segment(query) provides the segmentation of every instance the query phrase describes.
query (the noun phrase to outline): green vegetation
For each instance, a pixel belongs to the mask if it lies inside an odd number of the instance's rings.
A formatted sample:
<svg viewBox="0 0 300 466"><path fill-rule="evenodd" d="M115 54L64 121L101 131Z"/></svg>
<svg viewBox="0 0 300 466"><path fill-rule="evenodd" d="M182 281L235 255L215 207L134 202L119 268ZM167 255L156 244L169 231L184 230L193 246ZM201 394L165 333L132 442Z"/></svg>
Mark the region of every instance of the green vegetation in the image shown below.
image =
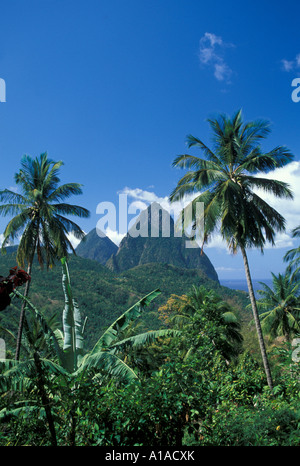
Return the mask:
<svg viewBox="0 0 300 466"><path fill-rule="evenodd" d="M75 226L63 214L88 215L85 209L60 202L64 198L81 192L80 184L58 186L57 172L61 165L48 160L45 154L34 161L26 157L16 178L25 189L22 195L6 190L0 192L1 213L16 215L8 224L5 234L5 243L19 233L23 233L19 247L7 247L7 254L0 257L0 336L6 342L6 358L0 361L0 446L35 446L300 446L299 351L300 300L299 291L299 247L286 254L287 268L285 274L273 275L273 288L262 285L261 300L255 301L246 252L249 246L263 249L266 239L273 242L275 231L284 229L284 219L252 191L258 187L280 196L292 197L287 184L253 175L287 164L292 155L284 148L279 147L266 154L262 153L258 144L269 132L266 122L256 122L243 125L240 111L231 119L210 120L216 143L214 153L198 139L189 136L190 147L199 146L207 159L186 155L177 158L173 164L190 170L179 182L171 197L172 201L190 192L197 192L196 201L204 201L206 221L205 242L219 224L222 236L234 252L240 248L244 258L249 294L220 286L213 267L206 256L182 250L182 238L152 238L125 238L116 255L105 254L107 243L89 241L94 260L65 253L68 245L67 234ZM21 336L18 318L21 310L26 316ZM14 265L29 262L28 274ZM15 347L22 349L20 357L14 358ZM195 228L201 219L194 217ZM46 269L39 267L45 261ZM250 306L254 317L253 327ZM298 237L299 228L293 232Z"/></svg>
<svg viewBox="0 0 300 466"><path fill-rule="evenodd" d="M273 279L273 284L272 288L268 287L266 284L262 283L262 289L257 292L262 296L258 303L258 307L261 312L260 319L262 323L262 327L265 332L273 337L284 336L289 342L295 334L300 332L299 322L300 320L300 303L299 299L300 293L300 284L295 275L286 270L284 274L272 275Z"/></svg>
<svg viewBox="0 0 300 466"><path fill-rule="evenodd" d="M291 346L277 345L270 354L275 385L272 393L266 384L265 375L257 360L257 356L245 348L242 333L243 322L237 309L215 291L201 286L192 286L181 296L171 296L157 310L158 320L162 323L161 330L140 332L140 325L132 325L143 309L138 305L133 305L103 332L91 349L84 347L86 330L89 326L74 299L76 286L71 289L68 268L63 262L62 312L62 328L15 290L13 304L2 313L11 313L18 296L28 303L27 313L31 313L23 340L25 357L20 361L6 359L1 365L0 443L4 445L182 445L298 445L300 420L299 401L299 363L293 360ZM116 288L130 286L130 281L89 260L72 257L69 263L90 266L91 273L80 285L87 283L92 275L103 279L120 278ZM138 302L150 306L152 297L157 302L163 293L150 293ZM53 283L57 270L43 273ZM83 270L78 266L77 277L84 276ZM175 275L181 269L174 268Z"/></svg>
<svg viewBox="0 0 300 466"><path fill-rule="evenodd" d="M288 251L284 257L284 260L289 263L288 268L289 272L293 271L296 275L299 274L300 268L300 246L297 247L289 251ZM300 237L300 226L299 226L292 230L292 236L298 238L296 237Z"/></svg>
<svg viewBox="0 0 300 466"><path fill-rule="evenodd" d="M0 445L73 445L124 446L128 445L171 446L223 445L238 446L263 445L299 445L300 423L299 396L299 363L293 360L291 348L282 346L271 354L274 372L274 390L270 391L262 368L252 355L244 348L238 319L233 309L214 292L203 287L193 287L188 293L163 307L164 319L169 309L167 329L141 333L131 325L160 292L151 292L119 317L100 337L91 351L83 350L84 324L79 308L73 297L67 265L63 262L63 285L65 304L62 330L58 329L18 291L14 292L15 298L27 301L27 315L31 310L31 318L26 329L26 357L21 361L7 359L1 362L0 388Z"/></svg>
<svg viewBox="0 0 300 466"><path fill-rule="evenodd" d="M51 444L57 447L57 438L53 413L49 396L46 389L46 378L43 369L48 368L51 375L62 379L62 385L68 389L70 397L73 401L73 406L70 412L71 432L70 430L71 445L75 444L76 414L76 399L73 391L79 391L82 384L92 376L94 382L105 381L105 377L110 376L127 382L138 377L137 375L120 356L128 348L140 348L147 344L151 344L155 339L164 337L175 333L171 330L164 330L148 332L120 340L119 335L128 327L129 323L142 313L144 309L160 293L158 289L144 297L124 313L105 331L91 351L84 354L83 343L84 327L81 314L77 304L73 297L68 268L65 258L62 258L62 283L65 300L65 307L63 311L63 332L54 332L43 316L28 299L15 290L14 294L26 303L27 307L33 314L34 320L38 321L45 338L47 357L42 356L45 350L40 344L40 340L34 338L34 334L27 322L26 329L26 335L29 346L29 358L24 362L6 360L3 364L4 368L1 380L6 392L9 386L13 391L18 384L25 384L32 373L36 376L36 384L46 416L51 437ZM28 401L19 401L9 409L5 408L0 415L6 420L17 413L23 405L28 409ZM33 402L29 408L35 410L36 406ZM48 359L52 356L52 360Z"/></svg>
<svg viewBox="0 0 300 466"><path fill-rule="evenodd" d="M245 326L249 323L251 316L245 308L249 301L245 292L232 290L221 286L216 282L207 278L201 270L185 269L179 268L171 265L155 263L142 265L120 273L113 272L106 267L94 261L70 255L68 262L71 275L74 294L79 304L83 317L86 321L85 332L85 347L90 350L96 342L101 332L106 328L123 312L143 296L159 287L161 293L149 307L149 311L140 317L140 324L144 330L159 329L162 324L157 311L158 307L164 305L172 294L183 294L194 285L207 287L216 290L239 311L241 320L245 322ZM40 269L36 258L33 264L31 277L30 298L33 304L48 318L55 316L59 325L61 325L62 319L61 313L64 307L64 297L61 285L61 273L60 266L53 267L50 271ZM13 301L11 307L0 314L0 324L15 334L20 307L20 301ZM15 262L15 251L0 257L0 270L6 273ZM6 336L0 328L0 338L6 338L8 347L13 351L16 342L10 337Z"/></svg>

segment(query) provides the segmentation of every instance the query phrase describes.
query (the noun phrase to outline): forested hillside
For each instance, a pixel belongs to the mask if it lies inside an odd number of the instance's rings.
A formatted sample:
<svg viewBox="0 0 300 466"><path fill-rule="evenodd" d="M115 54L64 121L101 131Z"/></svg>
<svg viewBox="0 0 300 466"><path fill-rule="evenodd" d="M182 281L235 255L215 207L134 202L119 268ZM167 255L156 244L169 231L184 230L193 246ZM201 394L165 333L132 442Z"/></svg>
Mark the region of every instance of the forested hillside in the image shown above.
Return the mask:
<svg viewBox="0 0 300 466"><path fill-rule="evenodd" d="M210 279L200 270L179 268L172 265L155 263L138 266L120 273L113 272L98 262L76 256L70 256L69 267L74 296L84 317L87 317L85 343L87 348L91 347L104 329L126 309L143 296L157 288L161 289L161 294L149 308L142 318L144 329L157 329L163 324L158 318L157 310L159 306L165 304L172 294L180 295L188 293L193 285L199 286L203 285L220 293L226 299L234 305L245 321L251 319L251 312L245 310L247 302L246 293L235 291L225 287L221 287L218 282ZM48 317L57 315L58 322L61 326L62 310L64 306L64 299L62 287L62 271L59 263L51 269L47 270L40 268L35 260L33 267L30 289L30 300ZM16 328L15 322L11 322L13 317L17 322L20 304L16 300L11 307L11 311L0 314L2 327ZM16 266L15 252L11 252L0 257L0 275L7 275L10 268Z"/></svg>

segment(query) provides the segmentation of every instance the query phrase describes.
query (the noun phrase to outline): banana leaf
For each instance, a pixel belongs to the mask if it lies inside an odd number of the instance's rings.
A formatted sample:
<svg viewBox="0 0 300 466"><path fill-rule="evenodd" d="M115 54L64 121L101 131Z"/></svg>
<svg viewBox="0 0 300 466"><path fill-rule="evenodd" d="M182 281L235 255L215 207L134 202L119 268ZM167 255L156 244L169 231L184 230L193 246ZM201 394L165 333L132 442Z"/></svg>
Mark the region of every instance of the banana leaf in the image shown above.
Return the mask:
<svg viewBox="0 0 300 466"><path fill-rule="evenodd" d="M137 379L138 377L134 370L130 367L120 358L112 352L108 351L103 351L99 351L94 353L93 354L89 353L82 359L82 363L79 368L76 372L72 374L74 378L83 377L87 371L91 370L99 372L106 375L109 375L117 379L129 382L130 380ZM102 378L100 374L100 379Z"/></svg>
<svg viewBox="0 0 300 466"><path fill-rule="evenodd" d="M62 350L60 342L59 334L57 329L53 331L49 325L47 321L40 311L35 307L29 299L16 290L14 290L14 294L22 300L25 301L29 309L35 316L39 322L43 330L45 337L46 341L48 342L49 346L53 348L63 367L65 366L65 356Z"/></svg>
<svg viewBox="0 0 300 466"><path fill-rule="evenodd" d="M76 301L73 299L71 286L69 272L66 259L62 257L61 261L62 265L62 283L65 300L65 306L63 312L64 345L63 348L65 356L65 368L70 372L74 372L80 364L83 354L83 332L82 317Z"/></svg>
<svg viewBox="0 0 300 466"><path fill-rule="evenodd" d="M110 347L111 343L117 339L119 333L127 328L131 321L132 321L141 315L147 305L148 306L161 292L158 288L145 296L134 305L126 311L105 331L96 344L90 353L92 355L106 348Z"/></svg>
<svg viewBox="0 0 300 466"><path fill-rule="evenodd" d="M8 422L10 421L12 417L19 417L21 413L27 412L26 413L29 418L34 412L39 412L41 411L39 406L38 406L36 401L26 400L23 401L18 403L15 403L15 407L13 408L3 408L0 412L0 422Z"/></svg>
<svg viewBox="0 0 300 466"><path fill-rule="evenodd" d="M164 329L160 330L150 331L132 336L122 340L115 343L110 346L110 352L117 351L124 351L125 349L136 348L140 348L150 344L154 342L158 339L172 336L172 337L180 335L180 331L175 330L171 329Z"/></svg>
<svg viewBox="0 0 300 466"><path fill-rule="evenodd" d="M135 346L146 344L161 336L165 335L164 331L151 332L124 340L122 346L122 342L117 342L119 334L128 327L133 320L140 316L145 309L161 292L158 288L145 296L120 316L102 335L92 350L82 358L82 363L75 375L81 375L90 369L103 371L111 376L128 381L137 378L136 374L115 352L123 348L128 345ZM116 341L116 346L111 343Z"/></svg>

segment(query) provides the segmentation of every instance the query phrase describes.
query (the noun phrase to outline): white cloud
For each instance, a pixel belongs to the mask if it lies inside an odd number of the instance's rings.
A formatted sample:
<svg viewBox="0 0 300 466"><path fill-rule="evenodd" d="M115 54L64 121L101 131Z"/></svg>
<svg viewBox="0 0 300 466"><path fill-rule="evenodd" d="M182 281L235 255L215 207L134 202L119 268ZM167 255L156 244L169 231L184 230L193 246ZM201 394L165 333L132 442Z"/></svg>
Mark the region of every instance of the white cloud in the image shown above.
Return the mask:
<svg viewBox="0 0 300 466"><path fill-rule="evenodd" d="M224 63L220 64L215 64L215 68L214 75L215 76L217 80L221 81L225 79L230 76L231 72L230 68Z"/></svg>
<svg viewBox="0 0 300 466"><path fill-rule="evenodd" d="M220 267L215 267L215 270L218 272L243 272L245 271L241 268L236 268L230 267L218 266Z"/></svg>
<svg viewBox="0 0 300 466"><path fill-rule="evenodd" d="M168 202L168 197L159 197L153 192L148 191L140 189L141 188L134 188L134 189L127 187L126 187L121 191L118 193L122 194L126 194L127 196L137 200L144 201L148 203L156 202L163 203Z"/></svg>
<svg viewBox="0 0 300 466"><path fill-rule="evenodd" d="M282 62L283 68L284 70L288 72L292 70L294 67L294 63L293 61L289 61L284 59L280 62Z"/></svg>
<svg viewBox="0 0 300 466"><path fill-rule="evenodd" d="M228 247L226 242L225 242L220 234L215 234L209 239L207 244L205 244L205 248L209 248L226 249L228 252Z"/></svg>
<svg viewBox="0 0 300 466"><path fill-rule="evenodd" d="M200 63L206 66L210 66L214 71L214 75L217 80L222 81L229 81L232 71L225 61L223 57L223 53L224 49L228 47L232 47L232 44L225 43L221 37L215 35L215 34L206 32L200 40L199 49L199 57Z"/></svg>
<svg viewBox="0 0 300 466"><path fill-rule="evenodd" d="M146 208L149 205L154 202L156 202L161 205L161 207L170 213L176 222L176 220L182 210L197 194L186 196L182 201L170 202L168 196L162 197L158 196L153 192L143 190L139 188L133 189L126 187L119 193L122 194L126 194L130 198L134 199L133 205L137 207L140 205L141 210ZM138 204L139 200L142 204Z"/></svg>
<svg viewBox="0 0 300 466"><path fill-rule="evenodd" d="M265 249L269 249L274 248L278 249L285 248L291 248L295 247L295 241L291 235L291 230L300 224L300 161L294 161L284 167L276 169L275 170L263 175L257 175L261 177L287 182L294 195L294 200L286 199L281 199L274 196L261 190L256 189L255 192L270 205L280 213L286 219L286 228L285 232L277 233L275 237L275 244L273 247L271 243L265 243ZM220 235L216 234L206 246L208 248L219 248L224 249L228 247Z"/></svg>
<svg viewBox="0 0 300 466"><path fill-rule="evenodd" d="M300 161L294 161L283 167L275 170L263 175L258 175L261 177L283 181L289 184L294 196L294 200L286 199L281 199L277 198L272 195L261 190L255 190L255 192L274 208L286 219L286 232L276 234L275 241L275 247L266 242L265 249L274 248L290 248L294 247L295 241L291 235L291 230L300 224ZM176 219L183 207L193 199L196 195L191 195L185 198L183 202L175 202L171 204L167 196L163 197L158 196L153 192L143 190L139 188L132 189L127 187L121 192L127 194L129 198L149 204L156 201ZM226 242L222 238L220 234L216 233L211 238L205 248L211 248L228 249Z"/></svg>
<svg viewBox="0 0 300 466"><path fill-rule="evenodd" d="M110 238L118 247L120 243L125 235L126 234L121 234L117 231L112 230L108 227L105 232L108 237Z"/></svg>
<svg viewBox="0 0 300 466"><path fill-rule="evenodd" d="M71 232L67 234L68 239L71 243L74 249L77 247L81 240L75 237L74 233L72 232Z"/></svg>
<svg viewBox="0 0 300 466"><path fill-rule="evenodd" d="M293 240L291 237L291 230L300 224L300 162L298 161L293 161L284 167L276 169L268 174L262 175L266 178L286 182L292 191L294 196L294 200L276 198L272 195L261 190L256 190L257 194L259 195L282 215L286 221L286 232L277 234L275 247L280 248L293 246Z"/></svg>
<svg viewBox="0 0 300 466"><path fill-rule="evenodd" d="M0 234L0 246L1 246L4 239L4 235L2 234Z"/></svg>
<svg viewBox="0 0 300 466"><path fill-rule="evenodd" d="M284 71L288 72L296 70L300 68L300 54L297 54L293 60L289 60L283 59L281 60L282 66Z"/></svg>

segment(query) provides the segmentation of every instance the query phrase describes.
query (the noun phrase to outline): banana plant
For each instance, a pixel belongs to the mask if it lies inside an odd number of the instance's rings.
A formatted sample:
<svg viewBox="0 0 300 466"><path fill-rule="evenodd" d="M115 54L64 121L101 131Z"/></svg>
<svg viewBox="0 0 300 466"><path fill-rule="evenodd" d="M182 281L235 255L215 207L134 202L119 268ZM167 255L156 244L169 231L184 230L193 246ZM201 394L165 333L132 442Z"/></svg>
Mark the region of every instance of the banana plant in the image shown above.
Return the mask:
<svg viewBox="0 0 300 466"><path fill-rule="evenodd" d="M15 387L25 381L31 376L34 363L39 362L39 381L43 379L43 368L47 368L54 377L59 377L62 383L69 385L72 398L74 393L73 387L79 387L82 380L92 369L95 380L109 376L125 381L129 381L138 377L134 370L126 364L121 355L125 349L138 348L151 343L158 338L180 333L171 329L145 332L119 341L119 334L125 330L135 319L139 317L150 303L161 293L159 289L152 291L137 302L119 317L105 330L92 350L84 354L83 337L85 323L77 304L73 297L67 261L62 258L62 285L64 294L65 304L62 315L63 330L52 329L43 315L30 300L14 289L14 295L23 300L40 324L43 331L48 348L56 355L56 361L40 357L36 347L34 351L35 359L23 361L10 360L2 361L2 372L0 376L0 388L2 392L7 390L14 385ZM7 408L0 412L0 419L6 419L11 415L18 413L22 406L18 406L8 412ZM50 416L48 421L54 445L56 441L54 426ZM75 416L71 415L72 445L75 440ZM24 408L35 411L36 407L32 402L24 401ZM46 409L48 403L42 402ZM44 400L47 393L43 392Z"/></svg>
<svg viewBox="0 0 300 466"><path fill-rule="evenodd" d="M139 377L122 359L122 353L125 349L141 347L153 343L157 338L178 334L179 332L171 329L146 332L118 341L119 334L125 330L133 321L141 315L150 304L161 292L158 288L146 295L115 320L103 333L91 351L84 354L83 338L85 323L82 318L81 312L73 296L67 261L64 257L61 261L62 267L62 285L64 294L65 304L62 315L63 331L52 330L41 312L29 300L15 289L14 294L24 300L40 323L44 333L46 341L55 353L58 362L43 359L46 365L57 375L70 376L75 379L79 376L80 380L90 369L105 372L111 376L128 380Z"/></svg>
<svg viewBox="0 0 300 466"><path fill-rule="evenodd" d="M65 307L63 311L63 332L64 336L63 353L60 357L61 361L63 367L76 378L78 375L81 379L87 371L91 369L107 372L111 375L128 380L132 378L137 378L135 372L121 359L120 354L124 348L129 346L134 347L149 344L160 337L170 334L170 330L163 330L147 332L125 339L120 342L118 338L119 333L125 330L133 320L140 316L147 306L161 293L159 289L154 290L142 298L113 322L103 333L91 351L84 355L83 348L83 339L84 323L77 303L73 298L68 267L66 260L62 259L63 276L62 281L65 299Z"/></svg>

